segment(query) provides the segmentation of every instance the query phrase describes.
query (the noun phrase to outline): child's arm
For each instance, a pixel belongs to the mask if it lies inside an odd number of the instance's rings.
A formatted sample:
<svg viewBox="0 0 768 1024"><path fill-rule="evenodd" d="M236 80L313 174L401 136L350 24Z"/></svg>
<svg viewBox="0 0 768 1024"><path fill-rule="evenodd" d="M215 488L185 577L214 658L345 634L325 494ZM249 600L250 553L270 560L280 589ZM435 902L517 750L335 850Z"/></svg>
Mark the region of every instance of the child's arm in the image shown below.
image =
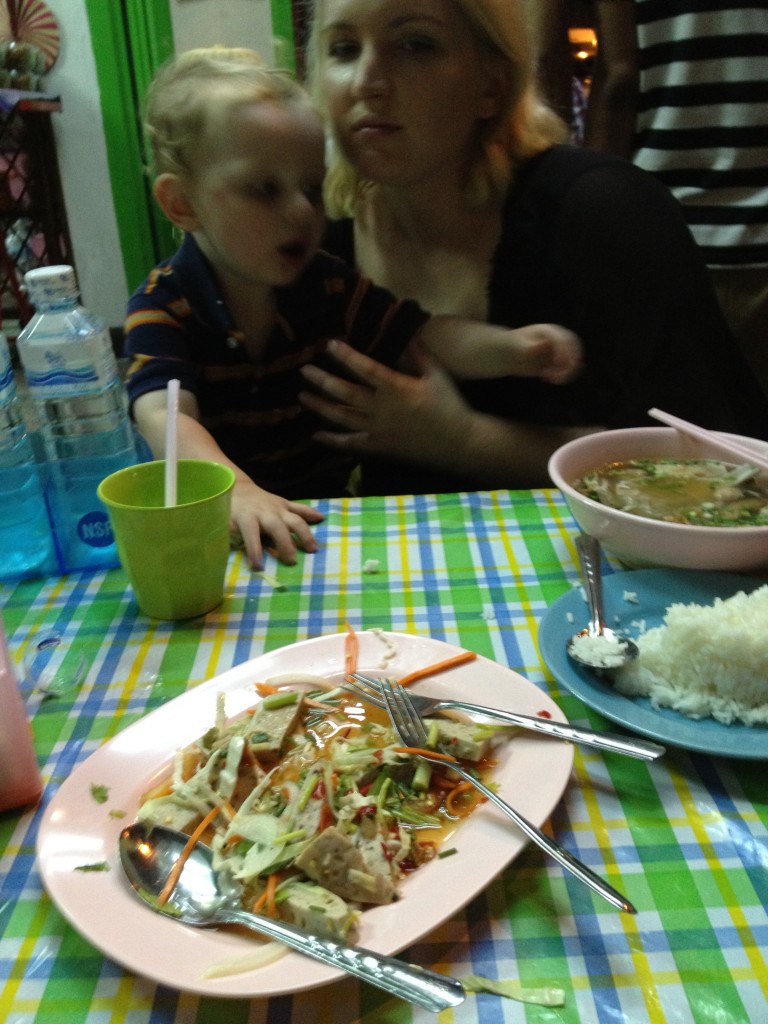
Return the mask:
<svg viewBox="0 0 768 1024"><path fill-rule="evenodd" d="M294 565L297 547L307 552L317 551L317 544L308 525L322 521L322 514L308 505L288 501L259 487L223 453L211 435L198 420L197 400L189 391L181 390L179 396L178 457L205 459L223 464L233 469L236 478L232 496L230 529L241 536L250 565L255 569L262 568L263 549L262 537L269 538L280 560ZM156 390L137 397L133 407L134 416L138 428L156 457L163 458L165 453L166 409L166 390Z"/></svg>
<svg viewBox="0 0 768 1024"><path fill-rule="evenodd" d="M582 346L576 335L566 328L553 324L539 324L513 329L446 316L436 316L428 320L418 334L418 338L452 375L462 378L491 378L507 376L522 376L539 377L552 384L566 383L580 371L582 364Z"/></svg>

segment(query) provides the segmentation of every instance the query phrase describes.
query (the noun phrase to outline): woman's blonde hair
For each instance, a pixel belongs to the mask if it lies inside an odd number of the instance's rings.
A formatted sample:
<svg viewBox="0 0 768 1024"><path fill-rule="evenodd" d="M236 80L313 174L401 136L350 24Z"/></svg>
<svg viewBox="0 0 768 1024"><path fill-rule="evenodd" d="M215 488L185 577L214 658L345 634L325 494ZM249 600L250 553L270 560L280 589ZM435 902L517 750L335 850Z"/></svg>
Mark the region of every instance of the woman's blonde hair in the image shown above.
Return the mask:
<svg viewBox="0 0 768 1024"><path fill-rule="evenodd" d="M147 91L144 102L144 127L152 155L154 174L169 172L184 176L192 173L194 157L199 152L207 127L213 118L225 116L228 111L241 104L272 100L311 103L307 93L287 71L268 68L258 53L249 49L216 46L186 51L166 62L157 72Z"/></svg>
<svg viewBox="0 0 768 1024"><path fill-rule="evenodd" d="M519 163L556 143L567 140L567 128L561 120L541 99L535 84L532 48L520 0L451 0L465 16L480 49L496 62L503 74L505 92L498 115L483 123L478 137L477 154L467 173L465 193L471 205L480 207L504 195ZM363 178L333 143L330 148L325 186L326 209L331 217L354 216L359 196L370 183ZM320 22L324 0L314 0L314 14L307 47L308 86L316 105L327 119L327 109L323 97L322 76L325 56Z"/></svg>

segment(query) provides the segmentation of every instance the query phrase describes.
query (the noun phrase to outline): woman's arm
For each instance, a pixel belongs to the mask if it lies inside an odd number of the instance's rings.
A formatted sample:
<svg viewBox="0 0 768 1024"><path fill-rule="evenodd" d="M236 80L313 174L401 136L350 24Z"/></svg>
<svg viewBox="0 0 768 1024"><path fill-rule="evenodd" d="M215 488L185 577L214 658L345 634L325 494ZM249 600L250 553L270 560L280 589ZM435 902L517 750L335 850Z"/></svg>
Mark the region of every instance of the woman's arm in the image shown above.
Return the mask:
<svg viewBox="0 0 768 1024"><path fill-rule="evenodd" d="M228 466L236 473L232 498L230 530L241 539L252 568L261 568L263 557L263 537L269 537L279 559L288 564L295 564L297 547L307 552L317 551L317 545L308 524L322 521L323 515L309 506L289 501L260 488L236 465L226 457L212 436L200 423L196 397L190 392L183 389L179 393L178 457L210 460ZM164 458L167 412L165 389L144 393L134 401L133 412L137 426L156 458Z"/></svg>

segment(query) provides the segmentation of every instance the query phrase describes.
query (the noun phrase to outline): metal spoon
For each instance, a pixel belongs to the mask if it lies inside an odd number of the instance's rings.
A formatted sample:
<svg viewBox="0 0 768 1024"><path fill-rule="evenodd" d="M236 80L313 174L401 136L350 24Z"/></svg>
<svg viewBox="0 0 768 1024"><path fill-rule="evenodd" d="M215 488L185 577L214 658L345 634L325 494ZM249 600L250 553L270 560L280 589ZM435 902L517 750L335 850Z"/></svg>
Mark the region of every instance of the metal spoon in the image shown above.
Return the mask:
<svg viewBox="0 0 768 1024"><path fill-rule="evenodd" d="M189 837L183 833L161 826L135 823L123 829L119 842L119 855L128 880L139 897L152 909L182 923L198 927L208 927L225 924L238 924L260 933L433 1012L461 1004L466 992L457 980L360 947L344 945L332 939L310 933L294 925L247 911L242 907L238 892L229 891L212 867L212 851L202 843L196 844L168 901L160 906L157 898Z"/></svg>
<svg viewBox="0 0 768 1024"><path fill-rule="evenodd" d="M634 641L606 626L604 620L602 578L600 568L600 545L596 539L586 534L581 534L575 539L589 608L590 620L588 627L568 639L566 646L568 655L574 660L591 668L599 670L618 668L637 657L639 650ZM579 640L586 636L591 642L583 643Z"/></svg>

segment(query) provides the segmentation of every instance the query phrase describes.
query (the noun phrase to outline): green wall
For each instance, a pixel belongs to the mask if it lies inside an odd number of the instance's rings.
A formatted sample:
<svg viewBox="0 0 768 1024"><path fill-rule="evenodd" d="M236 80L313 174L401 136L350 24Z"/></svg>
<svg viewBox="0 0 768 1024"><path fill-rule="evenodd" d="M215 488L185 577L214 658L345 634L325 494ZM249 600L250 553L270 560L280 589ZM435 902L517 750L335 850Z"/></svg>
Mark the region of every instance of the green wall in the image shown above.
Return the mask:
<svg viewBox="0 0 768 1024"><path fill-rule="evenodd" d="M152 198L148 179L143 170L145 163L139 110L139 100L155 68L173 53L174 45L168 0L85 0L95 58L112 194L127 284L130 292L143 280L150 268L174 248L170 227L161 215Z"/></svg>
<svg viewBox="0 0 768 1024"><path fill-rule="evenodd" d="M111 188L127 286L130 293L139 285L153 266L173 252L177 246L172 227L163 216L153 199L150 180L144 170L147 165L140 115L141 100L156 68L175 52L169 0L85 0L97 70ZM291 0L270 0L276 60L283 66L295 69L296 60Z"/></svg>

